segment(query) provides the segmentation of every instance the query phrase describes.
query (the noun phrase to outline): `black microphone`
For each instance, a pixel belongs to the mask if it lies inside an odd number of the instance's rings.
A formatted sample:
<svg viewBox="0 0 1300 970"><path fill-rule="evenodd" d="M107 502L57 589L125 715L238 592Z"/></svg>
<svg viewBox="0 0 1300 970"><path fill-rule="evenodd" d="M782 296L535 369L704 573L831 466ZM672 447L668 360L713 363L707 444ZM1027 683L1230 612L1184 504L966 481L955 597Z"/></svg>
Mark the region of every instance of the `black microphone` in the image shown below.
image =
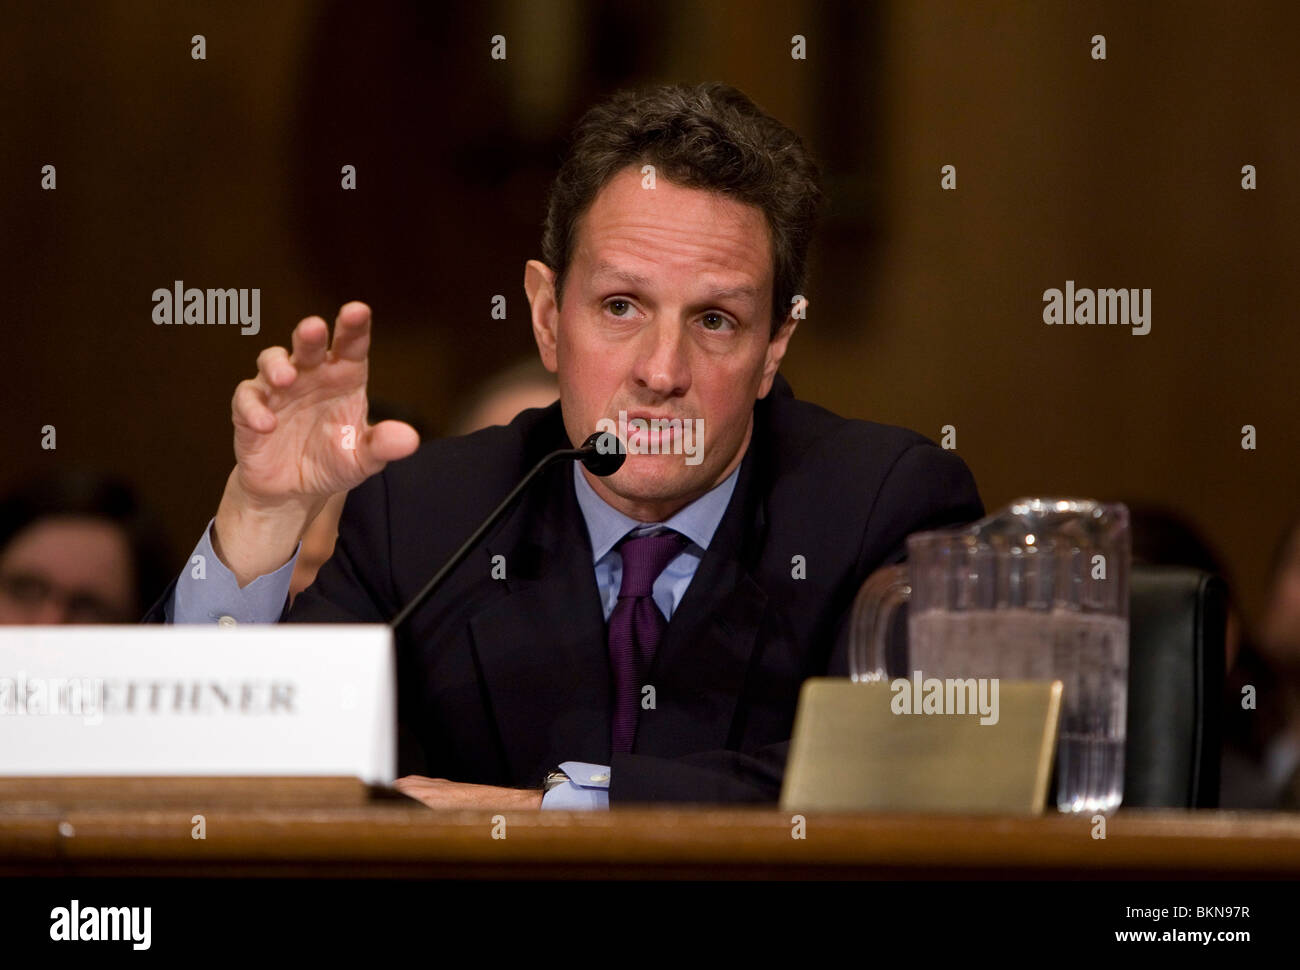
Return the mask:
<svg viewBox="0 0 1300 970"><path fill-rule="evenodd" d="M410 616L441 584L454 568L460 564L481 539L507 512L533 479L543 470L559 460L580 460L588 470L600 477L607 477L620 469L626 458L626 447L614 433L606 431L591 434L579 448L557 450L543 457L488 516L475 531L416 595L389 623L395 632Z"/></svg>
<svg viewBox="0 0 1300 970"><path fill-rule="evenodd" d="M624 444L613 432L596 432L591 435L577 451L585 467L598 477L607 477L618 471L626 460L626 449ZM557 452L548 457L565 454L565 452Z"/></svg>

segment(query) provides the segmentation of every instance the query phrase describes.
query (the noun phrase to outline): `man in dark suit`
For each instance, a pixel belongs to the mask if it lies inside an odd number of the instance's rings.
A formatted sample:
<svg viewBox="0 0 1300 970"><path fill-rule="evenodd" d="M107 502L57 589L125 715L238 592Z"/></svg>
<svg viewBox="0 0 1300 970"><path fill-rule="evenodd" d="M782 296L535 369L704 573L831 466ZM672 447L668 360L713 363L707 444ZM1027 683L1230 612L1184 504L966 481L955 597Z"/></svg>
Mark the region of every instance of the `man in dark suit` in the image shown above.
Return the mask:
<svg viewBox="0 0 1300 970"><path fill-rule="evenodd" d="M524 278L541 360L559 379L560 402L522 414L509 425L417 447L413 430L399 422L365 423L365 369L370 323L368 307L350 303L339 312L331 349L324 320L309 317L294 330L292 355L278 347L261 354L258 377L240 385L233 402L237 463L201 551L210 543L218 582L179 581L152 618L192 621L223 615L269 620L282 612L279 580L300 534L328 495L350 489L334 555L284 619L386 621L400 609L524 473L545 453L580 442L608 422L628 428L626 463L604 479L575 464L552 467L403 629L398 640L402 790L434 806L551 807L653 801L771 801L777 797L800 683L811 675L847 672L848 614L856 590L873 569L901 558L909 532L978 518L983 508L963 461L911 431L841 418L794 398L777 371L803 309L806 251L819 196L816 169L797 137L730 87L703 85L618 94L584 116L552 192L543 244L545 262L529 261Z"/></svg>

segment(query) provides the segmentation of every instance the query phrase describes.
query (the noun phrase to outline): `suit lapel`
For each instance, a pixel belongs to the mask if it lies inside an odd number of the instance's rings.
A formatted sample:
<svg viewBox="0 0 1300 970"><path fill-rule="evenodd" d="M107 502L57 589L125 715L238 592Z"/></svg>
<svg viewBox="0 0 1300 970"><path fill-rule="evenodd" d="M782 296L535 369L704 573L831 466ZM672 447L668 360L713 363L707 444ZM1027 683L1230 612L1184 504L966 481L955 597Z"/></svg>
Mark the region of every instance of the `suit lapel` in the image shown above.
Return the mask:
<svg viewBox="0 0 1300 970"><path fill-rule="evenodd" d="M471 636L512 779L519 784L540 784L542 774L562 758L607 763L610 751L610 669L605 644L605 624L593 572L590 542L571 484L571 470L567 461L549 470L509 520L513 528L486 543L490 555L504 555L506 564L505 595L470 619Z"/></svg>
<svg viewBox="0 0 1300 970"><path fill-rule="evenodd" d="M641 709L633 752L667 757L735 746L739 739L732 736L737 708L767 605L767 595L750 574L748 566L765 535L766 511L754 485L756 469L762 462L760 430L756 421L753 443L742 464L734 494L695 575L674 613L652 664L648 681L655 689L655 709Z"/></svg>

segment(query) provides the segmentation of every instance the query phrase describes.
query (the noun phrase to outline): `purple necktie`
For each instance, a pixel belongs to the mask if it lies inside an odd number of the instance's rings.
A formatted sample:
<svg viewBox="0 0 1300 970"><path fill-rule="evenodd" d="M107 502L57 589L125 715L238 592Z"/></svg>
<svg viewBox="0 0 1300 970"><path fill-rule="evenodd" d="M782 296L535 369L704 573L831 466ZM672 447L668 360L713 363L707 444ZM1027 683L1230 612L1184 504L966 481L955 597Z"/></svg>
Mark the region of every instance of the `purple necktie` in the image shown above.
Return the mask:
<svg viewBox="0 0 1300 970"><path fill-rule="evenodd" d="M622 578L617 602L610 616L608 627L608 643L613 679L612 751L630 752L635 734L640 694L653 657L667 623L652 597L654 582L667 565L682 552L688 540L679 533L668 531L654 535L625 539L618 547L622 557Z"/></svg>

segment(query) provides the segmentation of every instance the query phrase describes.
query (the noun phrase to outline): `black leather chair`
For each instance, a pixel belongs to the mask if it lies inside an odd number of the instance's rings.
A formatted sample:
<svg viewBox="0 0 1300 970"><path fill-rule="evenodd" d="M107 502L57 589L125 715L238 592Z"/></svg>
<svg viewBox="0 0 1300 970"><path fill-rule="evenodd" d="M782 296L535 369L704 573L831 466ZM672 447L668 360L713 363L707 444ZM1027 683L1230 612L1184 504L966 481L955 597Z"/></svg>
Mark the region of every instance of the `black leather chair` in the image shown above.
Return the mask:
<svg viewBox="0 0 1300 970"><path fill-rule="evenodd" d="M1227 586L1216 576L1190 568L1134 565L1130 577L1130 648L1125 775L1122 807L1215 808L1218 804L1225 658L1224 653L1227 604Z"/></svg>

